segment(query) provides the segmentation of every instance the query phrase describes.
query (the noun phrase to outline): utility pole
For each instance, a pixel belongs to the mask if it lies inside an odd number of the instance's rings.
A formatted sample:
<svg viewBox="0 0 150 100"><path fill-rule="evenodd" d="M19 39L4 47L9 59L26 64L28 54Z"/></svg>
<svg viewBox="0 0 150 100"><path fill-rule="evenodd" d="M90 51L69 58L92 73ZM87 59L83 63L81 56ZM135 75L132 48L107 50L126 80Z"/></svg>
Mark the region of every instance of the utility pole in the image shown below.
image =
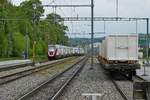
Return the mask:
<svg viewBox="0 0 150 100"><path fill-rule="evenodd" d="M149 19L148 17L146 21L147 23L147 39L146 37L147 41L147 62L149 65Z"/></svg>
<svg viewBox="0 0 150 100"><path fill-rule="evenodd" d="M147 30L146 34L147 32L146 37L146 65L144 62L144 74L141 76L148 76L146 73L146 66L150 65L149 64L149 18L146 19L147 26L146 29Z"/></svg>
<svg viewBox="0 0 150 100"><path fill-rule="evenodd" d="M2 20L2 29L4 33L6 32L5 29L5 22L6 21ZM5 0L3 3L2 9L2 13L4 13L5 9ZM3 51L1 47L1 57L3 55ZM4 16L1 17L4 18ZM6 54L5 52L4 56Z"/></svg>
<svg viewBox="0 0 150 100"><path fill-rule="evenodd" d="M32 53L33 56L32 61L33 59L33 63L35 63L35 55L36 57L35 50L36 45L35 47L36 44L35 37L34 37L33 46L33 55ZM33 20L34 28L34 36L35 36L36 32L35 31L35 21L36 17L35 14L36 4L33 4L34 13L33 18L34 16Z"/></svg>
<svg viewBox="0 0 150 100"><path fill-rule="evenodd" d="M8 39L8 48L7 55L8 59L12 54L13 49L12 45L13 47L12 38L12 32L8 31L8 37L7 35ZM6 2L4 0L4 6L3 10L8 8L6 7L9 6L5 4ZM4 25L7 24L7 21L4 21ZM9 3L11 3L11 0L8 0ZM6 28L5 25L4 27ZM6 23L5 24L5 22L6 22ZM5 30L6 30L6 29L5 28Z"/></svg>
<svg viewBox="0 0 150 100"><path fill-rule="evenodd" d="M29 56L28 52L29 54L28 49L28 33L26 33L26 50L25 55L25 59L28 59L28 54Z"/></svg>
<svg viewBox="0 0 150 100"><path fill-rule="evenodd" d="M93 45L94 39L94 19L93 21L94 17L94 0L91 0L91 68L89 69L93 69L93 65L94 61L93 62L94 58L93 60L94 53L94 49Z"/></svg>
<svg viewBox="0 0 150 100"><path fill-rule="evenodd" d="M26 41L26 46L25 55L25 59L28 59L29 52L28 51L28 37L27 26L27 22L26 25L26 34L25 32L26 37L25 35Z"/></svg>
<svg viewBox="0 0 150 100"><path fill-rule="evenodd" d="M119 14L118 13L118 7L119 9L118 4L118 0L116 0L116 16L117 18Z"/></svg>

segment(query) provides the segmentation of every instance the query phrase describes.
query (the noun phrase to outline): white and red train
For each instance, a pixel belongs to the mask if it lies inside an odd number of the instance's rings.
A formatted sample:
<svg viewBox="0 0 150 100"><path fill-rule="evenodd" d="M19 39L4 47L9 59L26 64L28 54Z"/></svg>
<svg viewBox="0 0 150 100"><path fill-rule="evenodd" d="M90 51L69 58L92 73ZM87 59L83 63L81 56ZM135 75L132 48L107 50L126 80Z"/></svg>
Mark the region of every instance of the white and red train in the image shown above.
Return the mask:
<svg viewBox="0 0 150 100"><path fill-rule="evenodd" d="M54 59L65 57L69 56L78 55L83 55L84 53L84 49L79 47L71 47L60 45L48 45L48 58L49 60Z"/></svg>

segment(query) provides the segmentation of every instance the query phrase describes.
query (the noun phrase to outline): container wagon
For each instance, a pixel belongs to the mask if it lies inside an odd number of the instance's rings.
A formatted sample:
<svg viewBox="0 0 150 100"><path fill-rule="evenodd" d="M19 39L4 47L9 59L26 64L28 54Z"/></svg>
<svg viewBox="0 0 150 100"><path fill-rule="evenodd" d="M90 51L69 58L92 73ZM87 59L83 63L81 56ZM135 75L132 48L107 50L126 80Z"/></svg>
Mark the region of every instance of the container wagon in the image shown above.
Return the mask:
<svg viewBox="0 0 150 100"><path fill-rule="evenodd" d="M99 54L98 58L101 64L105 66L103 67L108 70L114 72L112 71L117 71L122 72L128 75L128 76L132 77L132 75L136 74L136 69L138 69L140 68L140 64L138 62L138 35L136 34L130 34L126 35L110 35L105 38L99 46Z"/></svg>

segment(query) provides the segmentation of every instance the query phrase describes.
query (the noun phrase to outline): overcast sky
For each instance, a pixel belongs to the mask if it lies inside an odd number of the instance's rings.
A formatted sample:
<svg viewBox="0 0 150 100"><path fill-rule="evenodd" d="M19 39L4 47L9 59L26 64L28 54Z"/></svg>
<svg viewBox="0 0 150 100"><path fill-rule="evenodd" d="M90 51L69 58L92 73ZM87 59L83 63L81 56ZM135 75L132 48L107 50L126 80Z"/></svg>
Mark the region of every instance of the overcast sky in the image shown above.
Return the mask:
<svg viewBox="0 0 150 100"><path fill-rule="evenodd" d="M150 17L150 0L118 0L119 2L119 16L126 17ZM112 17L116 16L116 0L94 0L95 10L94 16L105 17ZM135 33L136 31L136 22L105 22L105 30L106 34L119 33ZM90 16L90 8L57 8L56 11L59 15L67 17L68 16ZM69 33L90 33L90 22L65 22L66 26L67 24L69 28ZM42 3L45 4L90 4L90 0L54 0L56 2L52 2L53 0L42 0ZM94 29L95 32L104 32L104 22L95 22ZM141 33L145 33L146 31L146 26L144 22L145 21L139 21L137 31ZM53 8L45 8L45 15L49 13L53 12ZM11 0L15 5L19 5L23 0ZM97 35L100 36L104 36L102 35ZM76 37L78 36L77 34Z"/></svg>

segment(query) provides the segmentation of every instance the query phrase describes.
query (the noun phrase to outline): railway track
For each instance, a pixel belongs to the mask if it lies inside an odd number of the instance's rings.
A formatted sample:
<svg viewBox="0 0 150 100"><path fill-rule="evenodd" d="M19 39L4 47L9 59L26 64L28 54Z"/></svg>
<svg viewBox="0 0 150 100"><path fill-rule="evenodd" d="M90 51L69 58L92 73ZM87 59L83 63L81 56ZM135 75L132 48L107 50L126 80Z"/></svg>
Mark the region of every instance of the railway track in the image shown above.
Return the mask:
<svg viewBox="0 0 150 100"><path fill-rule="evenodd" d="M11 70L19 68L22 68L30 65L34 65L33 64L32 62L29 62L20 64L7 65L7 67L3 65L3 67L0 67L0 72L5 71Z"/></svg>
<svg viewBox="0 0 150 100"><path fill-rule="evenodd" d="M120 94L124 100L130 100L128 96L126 94L122 89L119 84L118 84L116 80L113 79L113 77L111 77L111 80L114 85L115 86L117 90Z"/></svg>
<svg viewBox="0 0 150 100"><path fill-rule="evenodd" d="M147 88L149 84L146 80L141 77L137 75L136 75L134 76L133 76L132 80L129 80L129 78L125 77L126 79L127 80L123 81L126 86L127 86L128 84L129 88L131 88L129 85L132 85L132 89L129 91L123 89L123 86L120 85L122 84L121 81L118 81L112 78L111 78L113 83L118 91L120 93L124 100L150 100L149 91L148 92ZM129 94L133 96L129 96L128 92L133 92L133 93Z"/></svg>
<svg viewBox="0 0 150 100"><path fill-rule="evenodd" d="M137 75L135 76L134 77L132 81L133 83L133 99L136 100L150 100L150 82L149 82L141 77Z"/></svg>
<svg viewBox="0 0 150 100"><path fill-rule="evenodd" d="M56 100L60 94L61 94L64 89L70 82L80 71L84 66L87 59L88 58L83 58L83 59L79 61L70 67L63 71L57 74L50 78L46 81L41 84L37 87L25 94L19 98L17 99L20 100L36 100L34 99L39 100Z"/></svg>
<svg viewBox="0 0 150 100"><path fill-rule="evenodd" d="M72 60L76 58L72 57L71 58L67 58L59 61L54 62L49 64L50 63L46 64L43 64L39 66L35 67L25 70L14 73L8 75L0 76L0 85L6 84L10 82L14 81L18 79L29 75L40 71L45 70L54 66L64 63L68 61L69 60L67 59Z"/></svg>

